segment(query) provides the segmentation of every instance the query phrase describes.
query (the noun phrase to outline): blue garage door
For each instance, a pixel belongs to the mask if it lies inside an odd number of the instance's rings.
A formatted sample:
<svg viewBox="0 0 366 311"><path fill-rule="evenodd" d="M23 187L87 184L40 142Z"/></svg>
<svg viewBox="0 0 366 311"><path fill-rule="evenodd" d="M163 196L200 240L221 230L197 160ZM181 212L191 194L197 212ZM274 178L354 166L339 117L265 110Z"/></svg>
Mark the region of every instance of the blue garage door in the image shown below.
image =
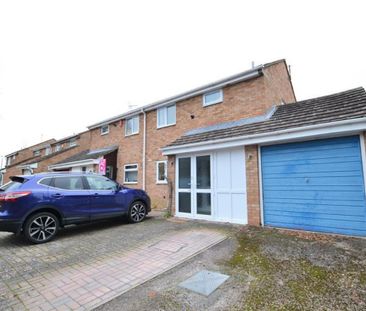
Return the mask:
<svg viewBox="0 0 366 311"><path fill-rule="evenodd" d="M346 137L261 147L261 153L264 224L271 226L344 234L366 236L366 211L365 192L359 136Z"/></svg>

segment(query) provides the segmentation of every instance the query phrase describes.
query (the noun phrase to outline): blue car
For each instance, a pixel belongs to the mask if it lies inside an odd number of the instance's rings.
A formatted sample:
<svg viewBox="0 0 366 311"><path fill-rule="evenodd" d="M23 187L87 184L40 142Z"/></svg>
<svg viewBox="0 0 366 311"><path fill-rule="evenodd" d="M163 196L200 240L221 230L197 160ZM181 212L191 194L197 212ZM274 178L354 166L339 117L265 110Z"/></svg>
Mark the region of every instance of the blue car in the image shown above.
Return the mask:
<svg viewBox="0 0 366 311"><path fill-rule="evenodd" d="M10 182L0 187L0 231L22 233L31 243L45 243L54 238L60 227L72 224L76 224L117 217L126 215L131 223L141 222L151 210L149 196L142 190L126 188L107 178L99 175L91 174L57 173L42 173L28 176L12 176Z"/></svg>

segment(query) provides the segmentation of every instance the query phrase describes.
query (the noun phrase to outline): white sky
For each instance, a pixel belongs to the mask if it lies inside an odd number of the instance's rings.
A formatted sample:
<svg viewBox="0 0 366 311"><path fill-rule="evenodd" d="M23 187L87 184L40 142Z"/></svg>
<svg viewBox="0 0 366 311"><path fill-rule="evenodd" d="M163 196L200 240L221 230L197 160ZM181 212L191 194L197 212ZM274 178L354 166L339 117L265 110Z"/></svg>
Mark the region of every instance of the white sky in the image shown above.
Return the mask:
<svg viewBox="0 0 366 311"><path fill-rule="evenodd" d="M69 0L55 1L51 0L37 1L0 0L0 156L49 138L60 138L83 130L90 124L126 111L129 105L143 105L248 69L253 61L258 64L285 58L292 68L293 83L298 100L327 94L366 85L366 23L364 1L250 1L189 1L151 1Z"/></svg>

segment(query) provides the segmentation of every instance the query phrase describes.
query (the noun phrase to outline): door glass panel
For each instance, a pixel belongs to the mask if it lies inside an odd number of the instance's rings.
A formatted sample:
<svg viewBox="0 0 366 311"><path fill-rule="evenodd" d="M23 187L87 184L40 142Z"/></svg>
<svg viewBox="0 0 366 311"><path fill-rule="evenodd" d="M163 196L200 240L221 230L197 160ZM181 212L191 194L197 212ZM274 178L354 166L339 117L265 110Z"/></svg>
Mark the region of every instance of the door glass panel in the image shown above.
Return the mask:
<svg viewBox="0 0 366 311"><path fill-rule="evenodd" d="M184 192L180 192L179 195L179 212L182 213L191 213L191 193Z"/></svg>
<svg viewBox="0 0 366 311"><path fill-rule="evenodd" d="M211 215L211 194L209 193L197 193L197 214L206 215Z"/></svg>
<svg viewBox="0 0 366 311"><path fill-rule="evenodd" d="M210 184L211 179L210 176L210 157L209 155L207 156L200 156L196 158L196 163L197 171L196 176L197 174L197 189L210 189L211 185Z"/></svg>
<svg viewBox="0 0 366 311"><path fill-rule="evenodd" d="M190 189L191 185L191 159L189 158L180 158L179 161L179 188L182 189Z"/></svg>

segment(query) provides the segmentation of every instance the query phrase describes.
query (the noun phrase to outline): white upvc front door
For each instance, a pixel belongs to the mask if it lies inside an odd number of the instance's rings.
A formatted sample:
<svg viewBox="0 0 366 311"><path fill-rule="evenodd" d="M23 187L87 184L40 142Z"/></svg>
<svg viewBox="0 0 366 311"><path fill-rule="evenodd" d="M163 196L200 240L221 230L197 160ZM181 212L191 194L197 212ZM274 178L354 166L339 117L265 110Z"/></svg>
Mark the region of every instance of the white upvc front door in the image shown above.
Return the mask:
<svg viewBox="0 0 366 311"><path fill-rule="evenodd" d="M210 154L206 154L202 155L197 155L177 158L177 215L186 217L206 219L212 219L212 182L211 178L212 174L212 160Z"/></svg>
<svg viewBox="0 0 366 311"><path fill-rule="evenodd" d="M244 148L237 149L219 150L211 153L179 156L176 160L176 215L182 217L247 224L247 205L246 186L245 157Z"/></svg>

